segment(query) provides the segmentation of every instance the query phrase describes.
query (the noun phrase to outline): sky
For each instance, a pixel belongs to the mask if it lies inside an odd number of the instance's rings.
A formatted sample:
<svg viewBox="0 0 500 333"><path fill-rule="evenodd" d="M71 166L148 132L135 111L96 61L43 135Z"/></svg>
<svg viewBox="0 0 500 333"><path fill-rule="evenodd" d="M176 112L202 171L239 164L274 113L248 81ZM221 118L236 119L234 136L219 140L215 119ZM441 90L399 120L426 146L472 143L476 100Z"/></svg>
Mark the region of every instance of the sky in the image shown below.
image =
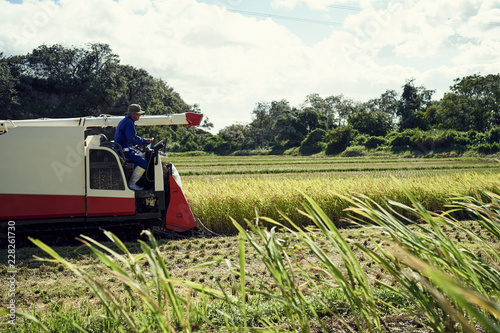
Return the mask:
<svg viewBox="0 0 500 333"><path fill-rule="evenodd" d="M140 0L0 0L0 50L5 56L27 54L40 45L62 44L67 47L85 47L86 43L107 43L122 63L147 70L152 76L164 80L189 104L198 104L202 111L214 125L213 134L231 124L246 124L252 121L252 113L257 103L284 100L299 108L309 94L317 93L323 98L341 94L360 103L378 97L388 89L400 92L407 79L414 79L416 85L435 90L434 99L441 99L456 79L475 74L500 74L500 0L357 0Z"/></svg>

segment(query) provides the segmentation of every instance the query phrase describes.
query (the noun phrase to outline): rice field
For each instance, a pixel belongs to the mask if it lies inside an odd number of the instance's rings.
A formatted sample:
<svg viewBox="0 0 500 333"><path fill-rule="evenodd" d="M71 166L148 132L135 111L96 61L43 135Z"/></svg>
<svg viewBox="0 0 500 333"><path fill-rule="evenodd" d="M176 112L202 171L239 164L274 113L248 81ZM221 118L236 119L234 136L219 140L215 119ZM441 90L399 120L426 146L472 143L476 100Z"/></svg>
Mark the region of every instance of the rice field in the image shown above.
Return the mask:
<svg viewBox="0 0 500 333"><path fill-rule="evenodd" d="M15 324L8 324L7 294L0 294L0 329L12 332L303 332L500 332L500 273L500 219L499 172L496 160L457 159L448 161L449 167L437 164L440 160L399 161L400 168L384 169L387 165L398 161L339 159L330 159L330 170L316 172L248 173L244 170L297 166L290 157L256 158L215 158L211 174L183 174L187 164L199 172L210 166L209 157L172 157L183 178L184 191L196 217L210 228L226 236L157 241L151 233L148 240L125 244L107 231L110 242L100 243L82 235L87 246L51 248L36 240L37 247L17 250L16 284L17 318ZM455 219L449 214L433 214L451 202L457 196L453 207L468 212L468 220ZM0 257L0 277L7 281L8 269L4 252ZM364 224L354 228L338 228L346 218ZM342 163L359 169L350 172L334 169ZM316 159L296 158L303 166L315 165ZM225 174L224 169L242 166L240 174ZM257 213L260 225L248 223ZM278 228L260 228L263 223Z"/></svg>
<svg viewBox="0 0 500 333"><path fill-rule="evenodd" d="M283 214L299 224L307 224L311 222L298 211L304 201L304 195L308 195L320 205L332 220L339 225L346 216L345 209L349 204L338 195L364 195L379 202L386 198L404 202L408 200L397 180L412 192L428 209L436 211L443 210L446 202L453 197L473 194L478 188L494 191L499 186L500 164L495 159L479 158L416 159L371 157L365 158L266 156L213 157L209 156L174 156L169 159L175 165L182 177L183 189L195 216L209 229L220 234L235 234L236 230L231 222L231 217L242 224L245 219L251 220L257 216L264 216L280 220Z"/></svg>

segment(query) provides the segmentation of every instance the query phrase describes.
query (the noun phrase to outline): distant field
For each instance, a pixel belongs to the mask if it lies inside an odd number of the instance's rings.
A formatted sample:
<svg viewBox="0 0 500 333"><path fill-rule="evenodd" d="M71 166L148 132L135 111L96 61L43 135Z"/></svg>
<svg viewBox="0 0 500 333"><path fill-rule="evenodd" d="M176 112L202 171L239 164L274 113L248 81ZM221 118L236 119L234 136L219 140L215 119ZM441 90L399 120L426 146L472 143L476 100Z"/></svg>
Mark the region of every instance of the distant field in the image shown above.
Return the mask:
<svg viewBox="0 0 500 333"><path fill-rule="evenodd" d="M254 156L220 157L206 156L194 157L189 156L185 157L173 157L169 158L184 175L214 175L237 174L262 174L331 172L368 171L418 170L461 169L478 169L497 168L498 161L490 159L463 158L423 159L411 159L407 158L393 159L368 157L360 158L322 157L268 156Z"/></svg>
<svg viewBox="0 0 500 333"><path fill-rule="evenodd" d="M462 158L422 159L369 157L357 158L273 156L245 156L231 157L209 156L173 156L168 159L175 165L182 177L184 191L196 217L200 219L209 229L221 234L233 234L235 230L230 221L230 216L240 222L258 215L279 219L281 212L298 223L308 224L308 220L297 211L304 201L303 194L309 195L320 204L334 221L338 222L346 216L343 211L348 204L337 195L361 194L378 201L388 198L395 200L406 200L402 189L392 178L399 180L416 195L419 200L432 210L441 210L451 197L472 194L476 187L494 190L499 186L500 164L495 159L481 158Z"/></svg>

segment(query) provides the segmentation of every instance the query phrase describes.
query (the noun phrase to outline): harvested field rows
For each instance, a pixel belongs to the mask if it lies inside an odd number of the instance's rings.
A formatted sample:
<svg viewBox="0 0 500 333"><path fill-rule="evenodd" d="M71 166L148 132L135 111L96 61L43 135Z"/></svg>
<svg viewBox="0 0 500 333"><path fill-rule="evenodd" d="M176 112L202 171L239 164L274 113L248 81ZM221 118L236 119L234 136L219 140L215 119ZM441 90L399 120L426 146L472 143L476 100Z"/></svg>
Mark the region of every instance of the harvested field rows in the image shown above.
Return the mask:
<svg viewBox="0 0 500 333"><path fill-rule="evenodd" d="M321 158L287 157L275 156L272 160L268 157L231 157L225 161L218 158L211 162L205 156L197 157L169 158L182 173L182 175L209 175L244 174L300 173L330 172L377 171L414 170L470 169L478 169L497 168L499 163L495 160L487 159L388 159L375 158L371 159L329 158Z"/></svg>

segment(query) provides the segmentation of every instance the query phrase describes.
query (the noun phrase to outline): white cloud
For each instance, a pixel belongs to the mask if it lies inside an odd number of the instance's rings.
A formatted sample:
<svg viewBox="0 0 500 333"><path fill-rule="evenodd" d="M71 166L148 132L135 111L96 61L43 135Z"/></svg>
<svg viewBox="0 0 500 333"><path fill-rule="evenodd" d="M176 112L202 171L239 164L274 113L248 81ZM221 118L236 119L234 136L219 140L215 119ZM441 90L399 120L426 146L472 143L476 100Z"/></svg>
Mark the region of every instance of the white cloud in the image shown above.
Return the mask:
<svg viewBox="0 0 500 333"><path fill-rule="evenodd" d="M291 10L295 8L300 2L300 0L274 0L273 2L272 0L271 6L276 9L280 9Z"/></svg>
<svg viewBox="0 0 500 333"><path fill-rule="evenodd" d="M500 67L500 41L485 40L478 43L470 43L458 46L459 54L452 59L453 63L458 66L470 64L489 64L496 63L499 69Z"/></svg>
<svg viewBox="0 0 500 333"><path fill-rule="evenodd" d="M306 1L302 0L273 0L270 5L275 9L279 9L292 10L300 5L304 5L313 10L322 11L327 11L332 8L339 8L342 6L349 9L354 10L358 10L360 7L357 6L368 7L372 7L373 3L378 2L375 0L359 0L355 1L349 0L308 0Z"/></svg>

